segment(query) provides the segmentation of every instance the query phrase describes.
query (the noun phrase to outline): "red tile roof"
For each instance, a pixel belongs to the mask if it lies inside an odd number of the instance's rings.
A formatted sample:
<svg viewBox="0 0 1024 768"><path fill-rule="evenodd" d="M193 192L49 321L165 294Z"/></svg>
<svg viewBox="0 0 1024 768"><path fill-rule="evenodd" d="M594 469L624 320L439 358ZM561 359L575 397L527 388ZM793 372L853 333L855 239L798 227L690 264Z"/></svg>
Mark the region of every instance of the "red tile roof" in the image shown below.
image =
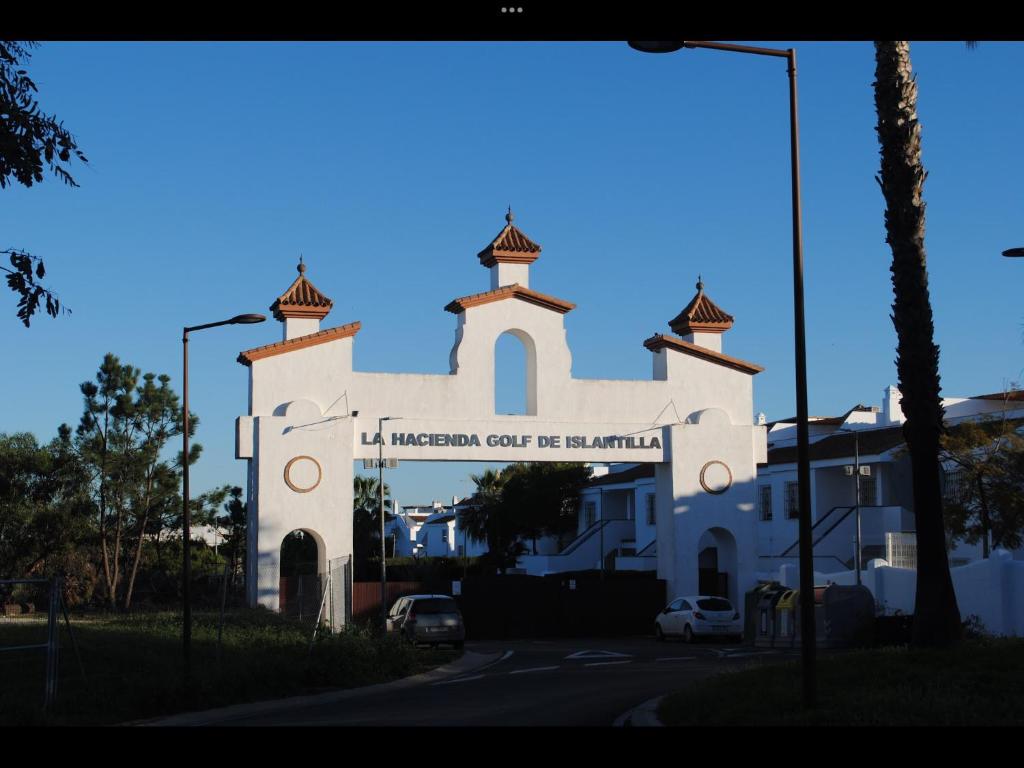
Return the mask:
<svg viewBox="0 0 1024 768"><path fill-rule="evenodd" d="M983 395L974 396L972 399L992 400L1014 402L1024 402L1024 390L1016 389L1018 390L1009 390L1005 392L1001 392Z"/></svg>
<svg viewBox="0 0 1024 768"><path fill-rule="evenodd" d="M284 293L271 305L270 309L277 320L282 321L286 318L308 318L323 319L330 311L333 305L332 301L318 290L304 275L306 268L300 258L300 262L298 266L299 276Z"/></svg>
<svg viewBox="0 0 1024 768"><path fill-rule="evenodd" d="M587 482L587 486L609 485L614 484L631 482L638 479L654 478L655 474L655 469L654 464L649 463L645 463L629 469L615 472L592 478Z"/></svg>
<svg viewBox="0 0 1024 768"><path fill-rule="evenodd" d="M667 348L752 375L762 372L764 368L755 364L703 347L691 343L675 337L661 334L656 334L643 342L645 347L652 351L656 351Z"/></svg>
<svg viewBox="0 0 1024 768"><path fill-rule="evenodd" d="M564 314L575 308L575 304L548 295L533 291L518 284L514 284L490 291L455 299L445 306L445 310L455 314L459 314L468 308L510 298L515 298Z"/></svg>
<svg viewBox="0 0 1024 768"><path fill-rule="evenodd" d="M817 416L808 416L808 423L818 425L831 425L836 426L844 424L849 416L854 412L877 412L875 407L858 404L840 416L829 417ZM769 428L777 424L795 424L797 421L797 417L792 417L775 420L766 424Z"/></svg>
<svg viewBox="0 0 1024 768"><path fill-rule="evenodd" d="M357 321L352 323L283 341L244 351L239 354L237 362L249 366L257 360L321 344L343 338L352 337L361 329L361 323Z"/></svg>
<svg viewBox="0 0 1024 768"><path fill-rule="evenodd" d="M498 263L515 263L530 264L538 258L541 251L541 246L533 242L512 224L513 216L510 209L506 216L507 224L490 244L477 254L483 266L491 267Z"/></svg>
<svg viewBox="0 0 1024 768"><path fill-rule="evenodd" d="M696 332L724 332L733 326L734 318L722 310L704 294L702 281L698 280L696 287L698 292L682 312L669 322L671 329L676 333L680 335Z"/></svg>
<svg viewBox="0 0 1024 768"><path fill-rule="evenodd" d="M857 430L855 439L854 433L847 431L838 431L809 445L809 460L819 460L853 457L855 449L855 440L862 462L865 457L878 455L897 447L905 442L902 425L876 429ZM797 446L791 445L777 448L770 448L767 453L767 465L788 464L797 462Z"/></svg>

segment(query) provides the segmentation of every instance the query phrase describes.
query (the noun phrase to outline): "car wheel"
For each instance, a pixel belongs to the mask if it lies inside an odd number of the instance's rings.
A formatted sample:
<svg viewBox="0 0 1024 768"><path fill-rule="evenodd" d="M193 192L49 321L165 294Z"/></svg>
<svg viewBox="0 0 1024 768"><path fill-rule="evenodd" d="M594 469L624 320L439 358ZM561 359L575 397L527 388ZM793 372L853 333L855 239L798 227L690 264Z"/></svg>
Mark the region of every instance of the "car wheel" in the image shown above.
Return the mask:
<svg viewBox="0 0 1024 768"><path fill-rule="evenodd" d="M664 642L665 638L663 631L660 624L656 623L655 628L655 637L656 641L660 642Z"/></svg>
<svg viewBox="0 0 1024 768"><path fill-rule="evenodd" d="M683 635L683 639L687 644L694 642L694 636L691 628L688 624L684 628Z"/></svg>

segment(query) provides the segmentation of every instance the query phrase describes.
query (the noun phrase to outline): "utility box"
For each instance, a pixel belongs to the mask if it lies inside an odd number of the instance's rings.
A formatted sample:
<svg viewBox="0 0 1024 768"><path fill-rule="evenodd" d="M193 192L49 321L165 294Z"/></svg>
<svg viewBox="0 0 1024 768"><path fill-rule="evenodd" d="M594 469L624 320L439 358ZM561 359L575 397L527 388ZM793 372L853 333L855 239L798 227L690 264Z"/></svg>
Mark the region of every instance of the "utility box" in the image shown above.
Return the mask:
<svg viewBox="0 0 1024 768"><path fill-rule="evenodd" d="M765 647L771 647L772 639L775 635L775 605L786 589L777 582L769 582L760 584L745 594L744 629L744 637L756 646Z"/></svg>
<svg viewBox="0 0 1024 768"><path fill-rule="evenodd" d="M874 616L874 600L870 590L863 586L844 586L832 584L814 587L814 616L817 647L848 647L871 644ZM801 626L802 616L799 591L772 584L761 587L755 611L756 615L755 645L759 647L796 648L801 645Z"/></svg>
<svg viewBox="0 0 1024 768"><path fill-rule="evenodd" d="M863 586L842 586L832 584L822 591L822 601L820 605L816 602L817 637L816 644L821 647L842 647L865 646L872 643L875 612L875 602L872 594L868 588Z"/></svg>

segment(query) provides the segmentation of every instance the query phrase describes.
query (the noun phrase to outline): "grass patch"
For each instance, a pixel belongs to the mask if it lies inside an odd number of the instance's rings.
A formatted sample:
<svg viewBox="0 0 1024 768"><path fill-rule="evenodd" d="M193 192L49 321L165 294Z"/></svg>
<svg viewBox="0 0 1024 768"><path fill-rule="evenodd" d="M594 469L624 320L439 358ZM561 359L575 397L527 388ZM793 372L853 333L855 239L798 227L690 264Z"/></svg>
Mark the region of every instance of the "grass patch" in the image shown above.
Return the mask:
<svg viewBox="0 0 1024 768"><path fill-rule="evenodd" d="M919 650L900 647L844 652L818 658L818 708L805 713L801 704L801 679L799 663L773 664L719 675L664 698L659 708L659 716L666 725L1018 725L1024 721L1024 639L993 639L966 642L951 650Z"/></svg>
<svg viewBox="0 0 1024 768"><path fill-rule="evenodd" d="M71 617L86 674L84 683L65 626L61 628L59 689L56 704L48 715L42 714L45 650L0 652L0 725L52 724L81 725L111 724L233 704L380 683L425 671L457 658L458 651L414 649L395 637L376 637L364 629L350 628L340 634L319 636L311 655L307 655L311 629L267 611L245 609L226 616L221 655L217 653L218 613L194 613L192 637L192 689L182 689L181 615L169 613ZM42 643L46 640L46 622L34 618L0 624L0 646Z"/></svg>

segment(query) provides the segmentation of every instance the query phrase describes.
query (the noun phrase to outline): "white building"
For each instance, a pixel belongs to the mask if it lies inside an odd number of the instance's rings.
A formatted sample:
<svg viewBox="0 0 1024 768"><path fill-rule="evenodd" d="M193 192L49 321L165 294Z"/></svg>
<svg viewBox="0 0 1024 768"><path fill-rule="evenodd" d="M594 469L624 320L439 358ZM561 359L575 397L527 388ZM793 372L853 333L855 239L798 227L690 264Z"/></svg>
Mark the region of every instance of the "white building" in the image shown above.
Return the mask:
<svg viewBox="0 0 1024 768"><path fill-rule="evenodd" d="M902 431L904 417L899 406L900 392L893 386L885 388L881 407L855 406L839 417L810 417L811 489L815 583L855 583L857 499L859 477L862 581L874 594L881 610L913 613L915 584L915 526L909 459ZM579 536L556 557L520 559L531 574L600 567L600 551L604 551L606 570L654 570L657 558L655 474L652 465L623 465L600 471L581 493ZM795 418L769 423L767 458L756 468L756 579L798 587L798 516ZM994 552L990 562L982 562L982 544L958 544L950 553L950 564L962 616L978 615L992 632L1024 635L1024 549ZM1024 418L1024 390L970 396L943 399L948 424L986 417ZM727 591L720 582L720 555L713 542L704 541L697 557L699 592L717 594ZM956 467L946 466L950 478Z"/></svg>
<svg viewBox="0 0 1024 768"><path fill-rule="evenodd" d="M722 339L734 319L712 303L698 281L696 296L669 324L673 334L656 334L642 342L651 353L652 373L648 381L575 378L563 316L576 305L530 288L529 268L542 250L513 224L510 211L504 229L476 256L491 278L488 291L454 299L443 308L455 316L455 343L449 356L450 374L378 373L353 370L352 353L361 322L355 321L320 330L334 303L310 282L301 263L298 277L271 306L284 331L281 340L242 352L237 359L249 369L249 411L237 420L236 457L248 461L249 572L247 580L250 603L278 609L281 541L293 530L302 529L316 540L321 573L333 559L352 556L352 461L377 457L383 442L390 457L401 460L554 461L649 464L654 467L656 568L672 593L696 593L698 586L697 554L714 548L728 595L736 601L754 583L757 567L755 501L756 464L766 460L766 427L752 422L753 378L762 368L724 353ZM526 353L526 414L513 416L495 413L495 343L506 333L522 342ZM458 258L444 269L458 269Z"/></svg>
<svg viewBox="0 0 1024 768"><path fill-rule="evenodd" d="M444 510L444 506L441 502L433 501L427 505L398 505L397 501L392 501L396 510L395 517L386 523L385 535L394 541L394 556L399 557L414 556L417 552L417 545L422 527L431 517Z"/></svg>
<svg viewBox="0 0 1024 768"><path fill-rule="evenodd" d="M888 559L887 535L913 532L915 527L910 462L901 428L905 420L899 406L900 392L892 386L885 388L881 408L857 405L839 417L812 417L810 447L812 515L814 530L815 570L824 574L852 569L855 550L857 475L847 474L858 458L863 473L859 475L862 558L862 566L877 558ZM758 466L757 489L759 570L773 572L786 563L796 563L797 517L796 431L795 418L769 424L767 462ZM1000 414L1014 419L1024 415L1024 391L942 399L948 424ZM950 553L951 565L964 565L980 556L980 546L960 545Z"/></svg>

